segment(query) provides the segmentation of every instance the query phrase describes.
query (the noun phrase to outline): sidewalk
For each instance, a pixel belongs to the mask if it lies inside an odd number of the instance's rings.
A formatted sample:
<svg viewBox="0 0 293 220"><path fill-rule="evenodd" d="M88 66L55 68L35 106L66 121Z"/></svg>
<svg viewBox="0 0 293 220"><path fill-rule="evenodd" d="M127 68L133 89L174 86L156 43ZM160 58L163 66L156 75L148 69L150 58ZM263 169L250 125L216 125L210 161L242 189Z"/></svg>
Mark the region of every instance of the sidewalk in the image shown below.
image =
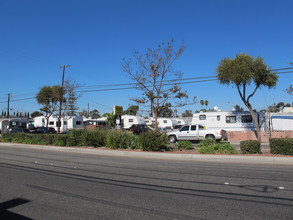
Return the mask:
<svg viewBox="0 0 293 220"><path fill-rule="evenodd" d="M259 164L288 165L293 166L293 156L282 156L276 155L272 156L262 155L212 155L200 154L181 152L147 152L132 150L116 150L96 148L67 147L62 147L39 145L30 145L10 143L0 143L0 147L4 146L20 148L34 149L38 149L50 151L68 152L75 153L80 153L96 155L105 156L117 156L138 158L153 159L163 159L182 160L200 162L230 163L253 164Z"/></svg>

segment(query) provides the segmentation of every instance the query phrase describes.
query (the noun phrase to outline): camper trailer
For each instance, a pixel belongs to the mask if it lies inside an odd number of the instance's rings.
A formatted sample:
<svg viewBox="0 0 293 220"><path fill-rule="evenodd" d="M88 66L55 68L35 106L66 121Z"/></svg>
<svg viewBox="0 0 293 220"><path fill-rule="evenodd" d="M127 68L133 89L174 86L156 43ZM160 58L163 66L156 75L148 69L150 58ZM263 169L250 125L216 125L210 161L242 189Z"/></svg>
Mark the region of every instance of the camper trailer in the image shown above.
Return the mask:
<svg viewBox="0 0 293 220"><path fill-rule="evenodd" d="M83 118L80 116L63 116L61 119L61 124L60 131L63 133L67 132L70 130L77 128L83 128ZM46 125L46 119L44 116L34 117L34 126L37 127L45 127ZM58 130L58 117L54 116L50 116L52 117L49 117L48 127L51 127L55 129L56 130Z"/></svg>
<svg viewBox="0 0 293 220"><path fill-rule="evenodd" d="M270 130L273 131L292 131L293 129L293 114L292 112L288 113L284 112L286 113L270 113L268 119L269 117Z"/></svg>
<svg viewBox="0 0 293 220"><path fill-rule="evenodd" d="M178 125L177 121L175 119L167 118L158 118L157 120L158 124L158 128L172 130Z"/></svg>
<svg viewBox="0 0 293 220"><path fill-rule="evenodd" d="M195 113L193 116L192 120L192 124L201 124L205 126L210 129L223 129L227 131L238 131L255 130L255 126L252 118L250 112L242 111L217 111L215 112L205 112ZM259 125L261 130L265 130L265 115L262 113L256 113L256 114L258 118Z"/></svg>
<svg viewBox="0 0 293 220"><path fill-rule="evenodd" d="M19 127L23 128L27 128L27 127L29 123L29 119L25 118L2 118L4 119L0 119L0 133L6 133L10 128Z"/></svg>
<svg viewBox="0 0 293 220"><path fill-rule="evenodd" d="M106 118L104 117L96 119L87 118L83 118L84 126L92 125L96 127L101 127L106 125Z"/></svg>
<svg viewBox="0 0 293 220"><path fill-rule="evenodd" d="M138 125L138 124L142 125L146 125L146 121L145 118L139 116L127 115L122 115L121 118L123 126L124 129L128 130L133 125Z"/></svg>

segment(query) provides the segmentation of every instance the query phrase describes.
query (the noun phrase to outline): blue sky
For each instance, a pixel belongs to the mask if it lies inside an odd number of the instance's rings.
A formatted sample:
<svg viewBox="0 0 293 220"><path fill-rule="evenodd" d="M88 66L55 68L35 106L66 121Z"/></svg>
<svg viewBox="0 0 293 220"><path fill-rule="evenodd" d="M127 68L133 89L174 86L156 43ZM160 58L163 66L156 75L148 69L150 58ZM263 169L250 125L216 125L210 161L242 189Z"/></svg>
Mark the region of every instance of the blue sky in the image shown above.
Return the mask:
<svg viewBox="0 0 293 220"><path fill-rule="evenodd" d="M207 76L213 75L220 60L225 57L233 57L237 54L245 52L254 57L261 56L265 59L266 63L274 69L290 67L289 63L293 61L293 23L293 0L209 0L125 0L121 1L115 0L100 1L96 0L8 0L0 0L0 75L1 79L0 94L0 108L5 110L7 106L7 94L12 93L11 107L13 111L26 112L32 112L41 108L34 99L19 101L14 100L34 97L42 86L61 84L62 70L60 65L71 65L65 71L65 78L69 77L80 84L85 86L127 83L131 82L121 68L122 59L131 57L134 50L144 53L149 48L156 48L159 43L170 41L173 37L178 47L184 39L186 49L183 54L174 65L175 69L184 72L184 78ZM181 108L179 112L189 109L193 111L200 108L199 99L209 100L209 108L216 106L223 110L230 110L232 105L244 106L235 88L221 85L214 81L182 85L191 97L197 96L198 104ZM114 105L120 105L126 108L132 103L129 98L140 97L140 92L134 90L129 90L82 93L78 103L80 110L86 109L89 102L91 110L96 108L102 113L111 112ZM259 110L281 101L292 103L293 96L288 95L285 91L293 81L293 73L279 74L279 81L275 89L261 89L252 99L252 104L255 109Z"/></svg>

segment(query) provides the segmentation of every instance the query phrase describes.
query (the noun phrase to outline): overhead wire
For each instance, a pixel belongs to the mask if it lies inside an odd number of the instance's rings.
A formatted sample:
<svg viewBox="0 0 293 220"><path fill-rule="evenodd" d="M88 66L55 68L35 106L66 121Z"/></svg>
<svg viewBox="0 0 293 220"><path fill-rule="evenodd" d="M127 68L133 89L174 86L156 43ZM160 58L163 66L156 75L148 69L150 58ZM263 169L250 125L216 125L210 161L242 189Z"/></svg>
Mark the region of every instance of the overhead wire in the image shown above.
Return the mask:
<svg viewBox="0 0 293 220"><path fill-rule="evenodd" d="M80 90L76 90L77 93L98 92L109 91L111 91L137 89L140 87L137 87L137 83L123 83L121 84L107 84L101 85L83 86L79 86ZM212 75L208 76L196 77L187 78L183 78L178 82L174 82L174 80L165 80L163 86L178 84L178 85L195 83L206 82L216 81L217 80L216 76L210 76ZM288 67L290 68L286 68L272 69L271 71L277 72L276 74L278 74L293 73L293 68L293 67ZM13 102L22 101L33 99L37 98L35 96L33 97L29 97L25 98L15 99L14 98L9 101ZM26 95L24 94L20 94L22 95L16 95L12 97L22 97ZM278 72L283 70L292 70L292 71ZM0 103L7 103L7 100L3 101L0 101ZM92 87L93 88L101 88L99 89L88 89ZM7 99L7 97L2 97L0 100L3 99ZM117 88L106 88L108 87L119 87ZM124 86L129 86L127 87L122 87ZM149 86L148 84L147 87ZM81 89L84 88L83 90Z"/></svg>

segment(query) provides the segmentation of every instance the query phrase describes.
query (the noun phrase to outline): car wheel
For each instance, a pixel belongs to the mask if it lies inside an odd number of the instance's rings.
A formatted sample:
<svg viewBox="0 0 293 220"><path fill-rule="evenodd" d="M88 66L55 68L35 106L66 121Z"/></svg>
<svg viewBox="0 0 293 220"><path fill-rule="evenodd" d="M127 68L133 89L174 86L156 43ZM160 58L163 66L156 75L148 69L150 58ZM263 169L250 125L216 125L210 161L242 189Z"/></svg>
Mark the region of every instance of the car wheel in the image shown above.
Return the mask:
<svg viewBox="0 0 293 220"><path fill-rule="evenodd" d="M176 141L176 136L172 135L170 137L169 135L169 140L171 143L175 143Z"/></svg>
<svg viewBox="0 0 293 220"><path fill-rule="evenodd" d="M215 139L214 135L208 135L204 138L209 139L215 140Z"/></svg>

